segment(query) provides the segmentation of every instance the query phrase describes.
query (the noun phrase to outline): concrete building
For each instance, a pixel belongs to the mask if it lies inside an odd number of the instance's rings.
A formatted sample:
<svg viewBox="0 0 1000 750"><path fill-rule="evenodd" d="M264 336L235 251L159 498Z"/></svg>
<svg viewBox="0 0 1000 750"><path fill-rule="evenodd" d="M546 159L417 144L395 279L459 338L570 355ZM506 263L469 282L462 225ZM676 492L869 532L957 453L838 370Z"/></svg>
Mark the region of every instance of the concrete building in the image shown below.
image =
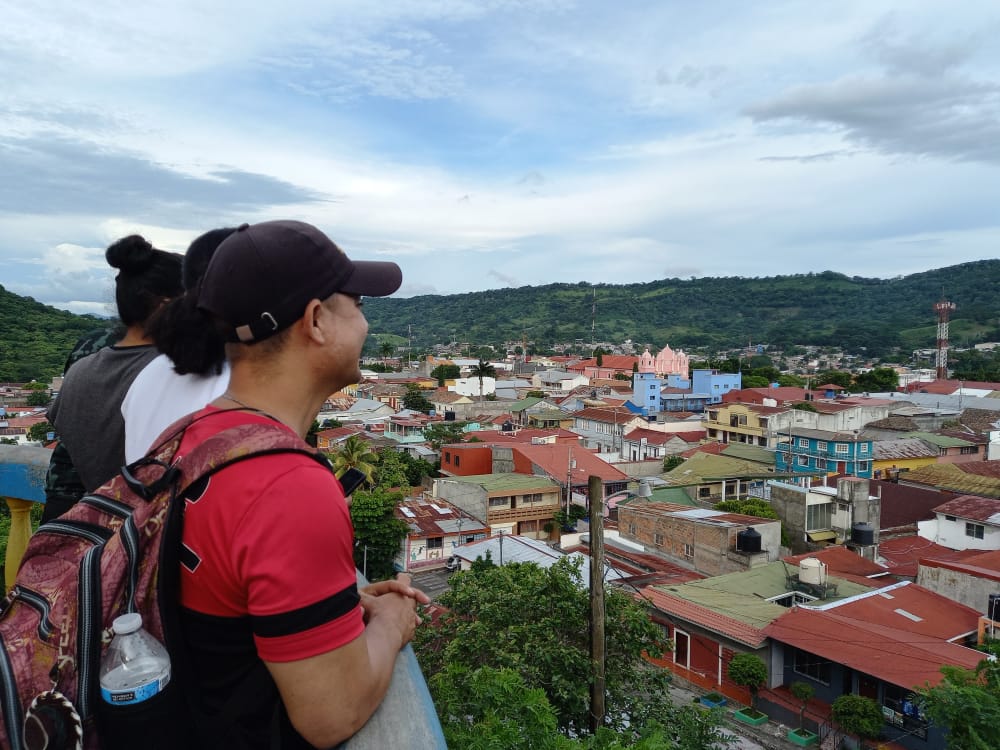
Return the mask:
<svg viewBox="0 0 1000 750"><path fill-rule="evenodd" d="M670 558L684 563L700 573L710 576L745 570L779 560L782 529L778 521L744 515L667 503L649 503L631 502L618 506L619 530L625 539L635 541ZM751 528L757 534L757 552L738 548L738 535Z"/></svg>
<svg viewBox="0 0 1000 750"><path fill-rule="evenodd" d="M509 473L436 478L434 482L432 494L445 500L455 507L493 529L494 533L500 532L546 540L558 539L559 531L554 524L554 513L561 508L561 490L559 484L546 477ZM551 524L551 530L545 530Z"/></svg>
<svg viewBox="0 0 1000 750"><path fill-rule="evenodd" d="M874 538L874 547L863 556L872 561L877 556L878 532L881 527L881 497L871 495L869 480L849 477L839 479L836 487L817 486L809 488L789 483L774 481L768 483L770 504L783 523L793 553L798 554L814 549L814 545L830 543L843 543L851 539L854 524L865 523L870 525Z"/></svg>

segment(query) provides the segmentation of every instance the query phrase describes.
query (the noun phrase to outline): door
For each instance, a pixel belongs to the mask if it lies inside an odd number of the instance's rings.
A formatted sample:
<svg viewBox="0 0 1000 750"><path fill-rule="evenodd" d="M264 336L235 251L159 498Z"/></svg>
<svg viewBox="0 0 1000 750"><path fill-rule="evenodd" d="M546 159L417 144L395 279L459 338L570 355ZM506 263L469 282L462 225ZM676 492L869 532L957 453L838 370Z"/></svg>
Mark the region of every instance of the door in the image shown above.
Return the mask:
<svg viewBox="0 0 1000 750"><path fill-rule="evenodd" d="M690 642L688 634L682 631L675 629L674 636L674 663L688 669L690 668Z"/></svg>

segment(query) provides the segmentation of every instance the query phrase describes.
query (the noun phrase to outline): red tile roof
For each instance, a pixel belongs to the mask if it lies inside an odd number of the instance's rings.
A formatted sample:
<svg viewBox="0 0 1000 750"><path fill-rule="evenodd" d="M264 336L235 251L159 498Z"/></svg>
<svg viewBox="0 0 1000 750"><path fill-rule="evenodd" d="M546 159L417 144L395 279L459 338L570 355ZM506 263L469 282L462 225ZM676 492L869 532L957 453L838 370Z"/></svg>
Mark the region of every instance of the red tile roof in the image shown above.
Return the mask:
<svg viewBox="0 0 1000 750"><path fill-rule="evenodd" d="M602 355L602 363L599 367L596 358L586 359L571 365L566 368L568 371L581 372L586 368L614 369L615 370L632 371L633 365L639 363L639 357L635 356L615 355Z"/></svg>
<svg viewBox="0 0 1000 750"><path fill-rule="evenodd" d="M896 628L948 641L963 637L976 631L981 613L921 586L907 581L875 592L870 595L856 597L830 607L827 611L868 623Z"/></svg>
<svg viewBox="0 0 1000 750"><path fill-rule="evenodd" d="M683 619L725 636L735 641L754 648L761 646L767 638L763 631L751 625L718 613L700 605L675 596L661 590L650 587L640 590L640 595L655 607L663 612Z"/></svg>
<svg viewBox="0 0 1000 750"><path fill-rule="evenodd" d="M919 564L926 567L943 568L994 581L1000 581L1000 551L981 551L973 555L966 555L960 558L953 556L930 556L920 559Z"/></svg>
<svg viewBox="0 0 1000 750"><path fill-rule="evenodd" d="M596 456L593 452L563 443L555 444L514 444L512 449L524 456L551 478L558 482L565 482L571 459L575 465L572 469L572 485L586 484L590 475L598 476L605 482L621 482L628 481L628 475Z"/></svg>
<svg viewBox="0 0 1000 750"><path fill-rule="evenodd" d="M566 415L570 417L614 424L624 424L632 420L636 415L629 411L627 408L621 407L617 409L604 407L589 407Z"/></svg>
<svg viewBox="0 0 1000 750"><path fill-rule="evenodd" d="M785 563L799 565L804 558L815 558L827 565L830 572L835 575L848 574L863 578L888 572L886 567L866 559L842 546L829 546L819 551L782 558Z"/></svg>
<svg viewBox="0 0 1000 750"><path fill-rule="evenodd" d="M973 495L961 495L933 509L935 513L951 515L963 518L1000 525L1000 499L986 498Z"/></svg>
<svg viewBox="0 0 1000 750"><path fill-rule="evenodd" d="M506 444L511 442L522 443L531 443L533 439L538 438L550 439L554 437L558 443L568 442L578 444L581 438L579 434L560 428L546 429L525 428L509 432L493 430L482 430L466 433L465 440L467 441L474 437L481 443L499 443Z"/></svg>
<svg viewBox="0 0 1000 750"><path fill-rule="evenodd" d="M879 540L878 555L885 560L887 566L895 576L916 577L918 570L918 564L924 557L931 556L938 560L951 559L964 556L964 552L959 552L935 543L920 536L912 535Z"/></svg>
<svg viewBox="0 0 1000 750"><path fill-rule="evenodd" d="M1000 478L1000 460L992 460L990 461L979 461L957 464L964 472L981 476L985 476L995 478Z"/></svg>
<svg viewBox="0 0 1000 750"><path fill-rule="evenodd" d="M705 431L701 428L699 424L692 423L693 430L681 432L665 432L643 428L636 428L624 434L624 440L637 441L642 439L646 439L647 443L653 445L662 445L669 442L674 438L678 438L686 442L698 442L705 437Z"/></svg>
<svg viewBox="0 0 1000 750"><path fill-rule="evenodd" d="M762 632L775 640L870 675L894 685L909 689L929 683L936 686L941 680L940 666L953 665L974 669L983 656L980 652L913 631L904 627L890 627L866 622L838 614L836 610L818 611L805 607L795 607L765 627Z"/></svg>

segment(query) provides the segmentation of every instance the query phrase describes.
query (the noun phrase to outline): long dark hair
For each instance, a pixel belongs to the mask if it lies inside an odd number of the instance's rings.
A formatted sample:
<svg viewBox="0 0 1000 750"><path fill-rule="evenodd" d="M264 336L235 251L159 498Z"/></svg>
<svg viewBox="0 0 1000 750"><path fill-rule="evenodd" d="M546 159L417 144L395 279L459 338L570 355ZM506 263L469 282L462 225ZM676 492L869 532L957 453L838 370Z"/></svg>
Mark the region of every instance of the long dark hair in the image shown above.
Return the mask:
<svg viewBox="0 0 1000 750"><path fill-rule="evenodd" d="M119 317L125 326L144 324L163 303L164 299L175 298L183 292L181 277L182 259L180 255L156 249L144 238L138 235L130 235L115 242L107 248L105 255L109 265L120 270L116 277L116 301Z"/></svg>
<svg viewBox="0 0 1000 750"><path fill-rule="evenodd" d="M185 293L161 308L147 326L147 331L160 351L170 358L177 373L202 375L221 374L225 358L225 341L211 317L197 309L197 292L203 275L218 246L233 232L236 228L218 228L205 233L193 241L184 257L183 274Z"/></svg>

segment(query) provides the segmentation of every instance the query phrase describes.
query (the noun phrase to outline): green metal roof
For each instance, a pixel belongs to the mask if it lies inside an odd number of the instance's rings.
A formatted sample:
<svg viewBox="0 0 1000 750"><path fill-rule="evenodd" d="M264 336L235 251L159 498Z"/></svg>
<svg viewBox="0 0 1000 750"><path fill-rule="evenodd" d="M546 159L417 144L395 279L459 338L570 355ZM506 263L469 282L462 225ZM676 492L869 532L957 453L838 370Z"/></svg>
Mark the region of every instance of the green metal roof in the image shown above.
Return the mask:
<svg viewBox="0 0 1000 750"><path fill-rule="evenodd" d="M941 448L964 447L969 447L975 445L975 443L960 439L928 432L909 432L902 437L913 438L918 438Z"/></svg>
<svg viewBox="0 0 1000 750"><path fill-rule="evenodd" d="M674 595L723 615L758 628L762 628L790 609L765 600L789 592L786 575L786 566L779 561L745 571L737 572L677 585L656 587ZM870 587L828 575L828 583L837 585L837 593L825 600L817 600L816 604L828 603L871 591ZM798 573L798 566L788 564L787 573Z"/></svg>
<svg viewBox="0 0 1000 750"><path fill-rule="evenodd" d="M703 453L696 453L679 466L662 476L664 480L675 487L698 485L727 479L776 478L776 474L761 463L743 460L728 456Z"/></svg>
<svg viewBox="0 0 1000 750"><path fill-rule="evenodd" d="M509 408L510 412L515 412L522 411L546 399L536 397L527 397L511 404Z"/></svg>
<svg viewBox="0 0 1000 750"><path fill-rule="evenodd" d="M494 474L445 477L438 481L452 481L478 485L482 487L488 492L511 491L513 492L543 488L559 488L560 484L546 477L514 473Z"/></svg>
<svg viewBox="0 0 1000 750"><path fill-rule="evenodd" d="M739 443L731 443L722 451L722 455L742 460L755 462L767 465L773 467L775 464L775 452L762 447Z"/></svg>

